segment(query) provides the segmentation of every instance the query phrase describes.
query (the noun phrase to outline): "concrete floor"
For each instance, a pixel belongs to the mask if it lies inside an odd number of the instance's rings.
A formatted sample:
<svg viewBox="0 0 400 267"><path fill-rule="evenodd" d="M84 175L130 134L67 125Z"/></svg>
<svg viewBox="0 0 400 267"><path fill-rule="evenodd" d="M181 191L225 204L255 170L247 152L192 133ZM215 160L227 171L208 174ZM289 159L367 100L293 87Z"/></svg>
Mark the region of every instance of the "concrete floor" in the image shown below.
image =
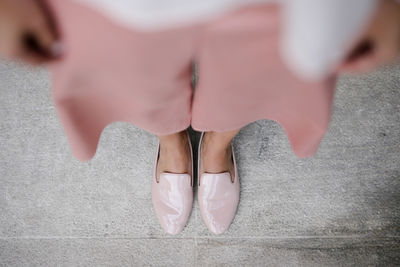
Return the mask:
<svg viewBox="0 0 400 267"><path fill-rule="evenodd" d="M315 157L300 160L293 154L283 129L273 121L258 121L245 127L234 140L241 180L241 199L234 222L225 234L215 237L203 224L196 201L189 221L183 232L177 236L169 236L163 232L156 219L151 201L150 185L156 142L156 137L127 123L117 122L110 124L103 132L97 153L91 161L83 163L73 157L50 98L50 84L46 70L23 67L14 63L1 62L0 70L0 266L278 266L400 266L400 65L367 75L354 77L343 77L339 80L330 128ZM192 135L193 142L198 142L199 134Z"/></svg>

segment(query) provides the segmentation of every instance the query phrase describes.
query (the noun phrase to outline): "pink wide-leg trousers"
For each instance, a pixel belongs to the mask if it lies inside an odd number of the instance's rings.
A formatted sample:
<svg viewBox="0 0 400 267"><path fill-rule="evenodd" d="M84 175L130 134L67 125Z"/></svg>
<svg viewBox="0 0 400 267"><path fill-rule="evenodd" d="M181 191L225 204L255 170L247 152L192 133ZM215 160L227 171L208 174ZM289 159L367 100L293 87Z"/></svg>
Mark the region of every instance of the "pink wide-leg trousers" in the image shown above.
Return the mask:
<svg viewBox="0 0 400 267"><path fill-rule="evenodd" d="M95 154L101 133L108 124L115 121L125 121L152 133L162 135L178 132L190 126L199 131L219 131L234 130L260 119L276 120L284 129L294 152L298 157L307 157L315 154L328 127L335 87L335 76L320 82L306 82L292 75L281 59L279 51L280 15L278 6L268 4L248 7L233 11L208 21L165 30L148 32L126 28L115 23L100 13L70 0L47 0L53 13L65 46L65 52L62 58L49 64L52 82L52 99L69 142L72 153L78 160L85 161L91 159ZM194 92L191 87L192 61L198 63L199 79Z"/></svg>

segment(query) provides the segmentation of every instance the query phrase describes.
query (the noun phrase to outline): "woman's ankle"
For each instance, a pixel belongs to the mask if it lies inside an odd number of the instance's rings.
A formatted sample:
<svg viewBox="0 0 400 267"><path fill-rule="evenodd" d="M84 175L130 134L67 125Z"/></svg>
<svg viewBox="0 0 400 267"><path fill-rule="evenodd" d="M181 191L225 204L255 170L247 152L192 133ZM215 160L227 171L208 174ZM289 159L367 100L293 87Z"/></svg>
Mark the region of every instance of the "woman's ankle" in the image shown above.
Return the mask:
<svg viewBox="0 0 400 267"><path fill-rule="evenodd" d="M208 152L212 154L218 154L225 153L230 149L232 140L240 130L241 129L238 129L234 131L220 132L206 132L204 135L203 140L203 144L205 148L204 152Z"/></svg>
<svg viewBox="0 0 400 267"><path fill-rule="evenodd" d="M182 131L180 132L168 135L159 135L158 137L160 142L160 146L163 147L172 149L181 147L183 145L184 147L187 143L188 145L188 140L187 136L186 131Z"/></svg>
<svg viewBox="0 0 400 267"><path fill-rule="evenodd" d="M170 135L158 136L160 141L160 153L159 166L160 172L183 173L187 173L191 171L190 164L191 164L190 159L191 159L190 150L189 144L190 140L188 140L187 133L184 131Z"/></svg>
<svg viewBox="0 0 400 267"><path fill-rule="evenodd" d="M210 173L219 173L229 171L233 176L233 167L232 156L231 143L234 136L238 133L240 129L229 132L218 133L214 132L207 132L203 137L202 148L202 155L203 169L202 171Z"/></svg>

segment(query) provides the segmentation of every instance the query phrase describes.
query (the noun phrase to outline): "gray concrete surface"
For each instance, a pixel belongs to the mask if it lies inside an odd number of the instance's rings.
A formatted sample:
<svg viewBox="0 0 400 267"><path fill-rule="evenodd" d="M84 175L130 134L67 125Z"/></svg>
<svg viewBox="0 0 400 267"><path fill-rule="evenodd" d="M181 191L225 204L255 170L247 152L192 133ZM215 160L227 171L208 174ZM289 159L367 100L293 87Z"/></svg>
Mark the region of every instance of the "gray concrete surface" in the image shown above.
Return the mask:
<svg viewBox="0 0 400 267"><path fill-rule="evenodd" d="M396 266L400 263L400 65L362 76L343 77L339 80L330 128L315 157L300 160L293 154L283 129L273 121L261 120L244 127L234 141L242 187L240 202L235 220L228 231L219 237L209 232L203 224L196 201L188 225L180 235L172 236L165 234L157 222L151 202L150 183L156 140L154 136L128 123L114 122L104 129L96 155L91 161L83 163L73 158L50 97L50 81L45 70L26 67L3 61L0 65L0 266ZM193 143L197 142L200 134L192 132Z"/></svg>

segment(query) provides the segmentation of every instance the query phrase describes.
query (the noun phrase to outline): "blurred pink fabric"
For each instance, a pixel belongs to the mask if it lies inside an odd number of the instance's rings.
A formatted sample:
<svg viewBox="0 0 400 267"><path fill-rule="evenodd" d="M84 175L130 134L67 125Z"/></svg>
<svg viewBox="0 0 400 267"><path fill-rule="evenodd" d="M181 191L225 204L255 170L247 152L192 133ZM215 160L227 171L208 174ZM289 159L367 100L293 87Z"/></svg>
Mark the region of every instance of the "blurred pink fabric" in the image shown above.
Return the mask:
<svg viewBox="0 0 400 267"><path fill-rule="evenodd" d="M165 30L146 32L121 27L94 10L69 0L47 0L54 13L66 51L61 59L49 64L52 80L52 99L74 156L81 161L90 160L95 154L101 133L108 124L115 121L125 121L152 133L162 135L169 134L183 130L190 126L199 131L223 131L236 129L260 119L276 120L285 130L294 153L299 157L308 157L316 153L320 143L328 128L335 87L335 76L320 82L309 82L297 79L284 65L279 55L280 12L278 6L267 4L242 8L206 22ZM193 60L198 63L199 81L193 93L191 86L191 69Z"/></svg>

